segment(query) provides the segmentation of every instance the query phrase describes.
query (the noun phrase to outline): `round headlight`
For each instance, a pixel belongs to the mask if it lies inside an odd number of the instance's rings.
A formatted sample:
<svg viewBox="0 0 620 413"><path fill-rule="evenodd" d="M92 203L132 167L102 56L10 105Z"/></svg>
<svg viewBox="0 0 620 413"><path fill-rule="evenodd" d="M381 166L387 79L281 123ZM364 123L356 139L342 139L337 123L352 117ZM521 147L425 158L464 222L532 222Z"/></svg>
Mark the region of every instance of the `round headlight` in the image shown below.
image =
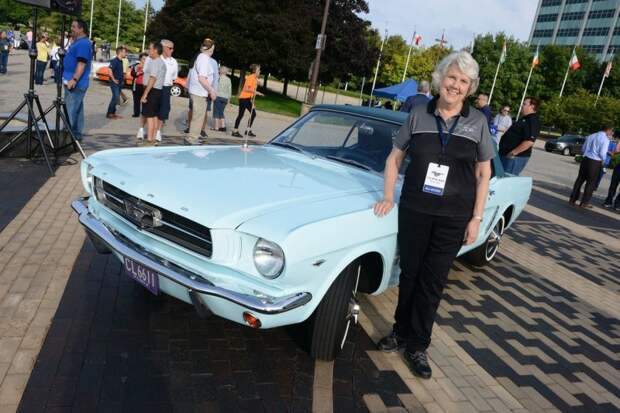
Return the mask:
<svg viewBox="0 0 620 413"><path fill-rule="evenodd" d="M254 263L256 268L261 275L267 278L272 279L277 278L281 273L284 267L285 259L283 250L276 244L261 238L256 243L254 247Z"/></svg>

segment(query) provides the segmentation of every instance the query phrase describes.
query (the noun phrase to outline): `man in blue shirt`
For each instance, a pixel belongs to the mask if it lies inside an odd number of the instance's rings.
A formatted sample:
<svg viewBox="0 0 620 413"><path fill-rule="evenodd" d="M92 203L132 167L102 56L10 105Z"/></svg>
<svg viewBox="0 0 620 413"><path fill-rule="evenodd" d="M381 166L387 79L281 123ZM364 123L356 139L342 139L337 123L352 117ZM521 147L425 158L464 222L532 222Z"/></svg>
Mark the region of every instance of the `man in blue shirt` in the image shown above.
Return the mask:
<svg viewBox="0 0 620 413"><path fill-rule="evenodd" d="M596 181L608 152L609 140L613 135L613 128L606 126L601 129L603 130L587 137L582 149L583 159L581 162L578 176L575 182L569 201L570 205L575 205L581 194L581 187L586 184L584 192L581 198L580 207L589 208L593 206L589 203L595 188Z"/></svg>
<svg viewBox="0 0 620 413"><path fill-rule="evenodd" d="M426 104L429 102L430 84L428 81L424 80L417 84L417 94L413 96L408 97L401 107L399 111L409 113L413 107L419 104Z"/></svg>
<svg viewBox="0 0 620 413"><path fill-rule="evenodd" d="M118 103L121 90L124 80L123 64L122 60L126 55L126 50L123 46L116 48L116 57L110 61L109 67L111 72L109 82L112 94L111 100L108 107L106 117L110 119L118 119L122 117L116 114L116 106Z"/></svg>
<svg viewBox="0 0 620 413"><path fill-rule="evenodd" d="M620 211L620 194L616 197L616 193L618 187L620 183L620 161L613 165L613 171L607 197L603 205L606 208L612 208L612 207L616 210ZM620 152L620 141L618 141L612 151L610 151L610 158L612 158ZM615 202L614 202L614 196L615 197Z"/></svg>
<svg viewBox="0 0 620 413"><path fill-rule="evenodd" d="M65 99L71 130L77 140L81 140L84 123L84 115L83 100L87 89L89 85L89 79L91 70L92 52L90 40L86 37L87 27L87 23L79 19L75 19L71 25L71 29L73 42L70 45L64 59L63 81L65 93Z"/></svg>

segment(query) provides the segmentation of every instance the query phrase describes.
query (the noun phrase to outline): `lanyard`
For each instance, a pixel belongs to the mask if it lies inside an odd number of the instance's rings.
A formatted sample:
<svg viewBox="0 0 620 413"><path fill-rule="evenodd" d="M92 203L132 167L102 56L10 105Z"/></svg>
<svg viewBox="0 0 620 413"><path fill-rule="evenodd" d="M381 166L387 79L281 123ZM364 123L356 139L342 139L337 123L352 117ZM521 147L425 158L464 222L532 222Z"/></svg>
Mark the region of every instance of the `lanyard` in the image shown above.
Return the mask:
<svg viewBox="0 0 620 413"><path fill-rule="evenodd" d="M444 131L442 126L440 116L435 116L438 134L439 134L441 145L442 146L441 159L444 160L445 158L445 154L446 148L451 137L459 121L460 117L458 115L453 124L449 129L447 135Z"/></svg>

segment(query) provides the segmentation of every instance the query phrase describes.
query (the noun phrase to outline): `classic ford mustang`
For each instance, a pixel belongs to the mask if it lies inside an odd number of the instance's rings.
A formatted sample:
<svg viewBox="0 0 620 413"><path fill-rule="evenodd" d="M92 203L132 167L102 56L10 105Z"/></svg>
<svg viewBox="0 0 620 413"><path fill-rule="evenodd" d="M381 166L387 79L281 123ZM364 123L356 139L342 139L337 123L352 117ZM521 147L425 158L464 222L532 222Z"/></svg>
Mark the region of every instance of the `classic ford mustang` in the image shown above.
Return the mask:
<svg viewBox="0 0 620 413"><path fill-rule="evenodd" d="M82 180L89 197L76 200L71 204L99 252L114 252L124 265L126 274L155 294L165 293L192 304L201 316L213 314L255 328L270 328L304 322L307 327L310 353L317 358L332 359L344 344L350 325L356 321L359 312L358 293L378 294L398 283L397 208L381 219L375 216L372 207L382 196L384 163L392 147L392 140L407 116L397 112L348 106L322 105L314 108L265 145L137 148L105 150L88 157L81 165ZM460 253L476 265L484 265L496 255L501 236L523 210L531 191L532 179L505 175L498 158L493 160L493 175L479 238L473 245L463 247Z"/></svg>

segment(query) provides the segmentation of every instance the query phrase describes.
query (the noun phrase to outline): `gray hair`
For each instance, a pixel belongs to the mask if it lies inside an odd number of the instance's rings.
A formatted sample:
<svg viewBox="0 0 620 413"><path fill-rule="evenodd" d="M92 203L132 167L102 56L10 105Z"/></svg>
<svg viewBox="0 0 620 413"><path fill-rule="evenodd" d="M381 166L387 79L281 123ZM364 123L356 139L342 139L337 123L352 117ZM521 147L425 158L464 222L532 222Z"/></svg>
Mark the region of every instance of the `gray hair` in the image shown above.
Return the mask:
<svg viewBox="0 0 620 413"><path fill-rule="evenodd" d="M417 91L419 92L428 93L430 90L430 83L426 80L422 80L417 86Z"/></svg>
<svg viewBox="0 0 620 413"><path fill-rule="evenodd" d="M167 39L162 39L160 42L161 45L163 46L170 47L174 47L174 43L171 41Z"/></svg>
<svg viewBox="0 0 620 413"><path fill-rule="evenodd" d="M467 51L459 51L457 52L453 52L443 58L432 73L432 86L435 91L439 92L441 84L448 70L454 65L471 80L471 84L466 96L474 94L478 87L479 83L479 66L475 59Z"/></svg>

